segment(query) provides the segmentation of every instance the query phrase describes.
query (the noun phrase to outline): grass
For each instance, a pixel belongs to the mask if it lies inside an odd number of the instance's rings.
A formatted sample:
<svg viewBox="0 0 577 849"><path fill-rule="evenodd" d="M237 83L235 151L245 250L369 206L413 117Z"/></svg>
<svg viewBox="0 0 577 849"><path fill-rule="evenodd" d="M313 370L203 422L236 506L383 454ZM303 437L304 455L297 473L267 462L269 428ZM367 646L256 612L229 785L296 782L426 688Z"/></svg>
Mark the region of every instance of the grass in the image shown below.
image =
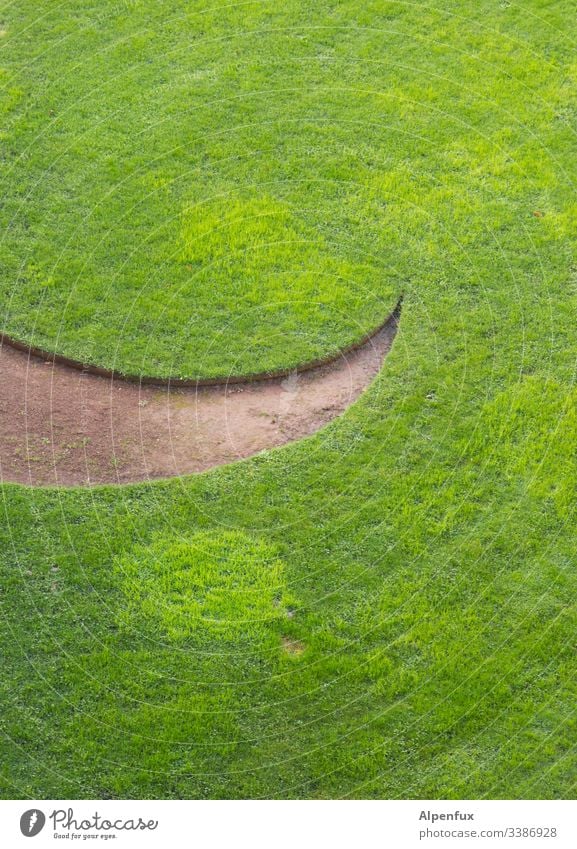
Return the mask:
<svg viewBox="0 0 577 849"><path fill-rule="evenodd" d="M68 2L41 13L35 0L9 7L2 56L7 147L3 194L0 290L7 305L3 326L12 334L69 355L135 373L192 377L263 371L300 362L340 348L380 323L389 314L406 279L412 277L407 246L395 245L386 230L386 193L375 178L373 154L377 150L379 167L387 168L388 144L373 116L377 94L352 104L346 90L332 94L333 74L348 63L344 51L336 66L320 57L310 61L306 29L323 23L324 15L294 6L289 14L273 14L269 3L240 4L213 16L199 4L177 3L170 12L154 3ZM368 121L368 138L342 155ZM358 155L372 157L359 173ZM343 41L338 29L328 41Z"/></svg>
<svg viewBox="0 0 577 849"><path fill-rule="evenodd" d="M253 3L202 10L197 4L107 3L68 3L34 16L34 3L3 7L6 182L5 266L25 275L5 282L6 324L16 334L132 368L212 372L268 368L340 343L375 320L374 309L406 293L399 335L379 379L346 414L311 439L196 477L139 486L56 491L3 486L0 646L2 660L0 792L4 797L187 797L574 798L577 776L575 527L577 432L575 372L575 138L577 66L566 24L574 10L571 2L372 3ZM238 300L251 297L253 321ZM331 280L312 284L316 269ZM297 305L302 281L307 307Z"/></svg>

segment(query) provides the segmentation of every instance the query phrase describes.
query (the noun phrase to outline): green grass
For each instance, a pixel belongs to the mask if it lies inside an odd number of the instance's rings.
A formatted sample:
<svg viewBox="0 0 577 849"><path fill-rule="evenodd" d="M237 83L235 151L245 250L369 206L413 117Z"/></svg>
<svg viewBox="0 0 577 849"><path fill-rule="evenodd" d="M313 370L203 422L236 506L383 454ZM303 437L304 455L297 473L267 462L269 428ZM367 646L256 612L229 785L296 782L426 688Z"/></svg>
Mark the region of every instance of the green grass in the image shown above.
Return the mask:
<svg viewBox="0 0 577 849"><path fill-rule="evenodd" d="M374 3L251 3L203 10L199 4L109 3L52 6L35 21L33 2L4 7L0 64L5 68L5 207L5 298L7 326L18 335L128 368L207 374L285 364L355 337L402 288L406 294L399 334L380 377L347 413L311 439L197 477L132 487L53 491L3 487L0 646L0 794L6 797L245 797L574 798L577 779L575 506L577 494L577 392L575 388L575 278L577 63L567 24L574 12L573 2Z"/></svg>

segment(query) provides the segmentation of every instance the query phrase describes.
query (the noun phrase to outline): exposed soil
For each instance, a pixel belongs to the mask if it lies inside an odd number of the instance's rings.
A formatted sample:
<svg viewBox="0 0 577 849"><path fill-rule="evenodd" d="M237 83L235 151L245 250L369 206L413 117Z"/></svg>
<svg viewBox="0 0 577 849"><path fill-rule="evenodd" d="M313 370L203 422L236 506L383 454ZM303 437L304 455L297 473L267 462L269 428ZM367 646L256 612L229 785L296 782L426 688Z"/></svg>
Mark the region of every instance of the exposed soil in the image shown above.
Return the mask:
<svg viewBox="0 0 577 849"><path fill-rule="evenodd" d="M57 362L47 362L4 344L0 345L0 480L32 485L59 486L122 483L194 473L249 456L311 434L344 411L358 397L377 373L396 333L398 311L394 312L384 326L358 349L343 355L329 365L264 381L189 388L144 386L79 371Z"/></svg>

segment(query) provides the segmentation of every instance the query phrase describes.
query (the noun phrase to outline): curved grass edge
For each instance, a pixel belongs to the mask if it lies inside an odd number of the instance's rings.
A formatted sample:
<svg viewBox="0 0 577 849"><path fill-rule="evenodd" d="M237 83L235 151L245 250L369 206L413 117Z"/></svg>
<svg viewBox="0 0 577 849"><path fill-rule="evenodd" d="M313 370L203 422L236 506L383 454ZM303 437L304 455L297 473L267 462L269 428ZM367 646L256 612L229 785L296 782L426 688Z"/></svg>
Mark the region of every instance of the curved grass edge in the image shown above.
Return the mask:
<svg viewBox="0 0 577 849"><path fill-rule="evenodd" d="M4 332L0 332L0 345L4 345L26 354L30 357L78 371L112 380L116 380L129 383L162 387L174 387L193 388L207 386L224 386L234 384L244 384L285 378L290 375L304 373L325 366L333 364L339 359L360 349L390 324L398 325L404 295L401 294L392 312L378 325L359 339L334 353L308 361L296 366L264 372L251 373L240 375L221 376L201 378L160 377L131 374L85 362L36 347L15 338Z"/></svg>

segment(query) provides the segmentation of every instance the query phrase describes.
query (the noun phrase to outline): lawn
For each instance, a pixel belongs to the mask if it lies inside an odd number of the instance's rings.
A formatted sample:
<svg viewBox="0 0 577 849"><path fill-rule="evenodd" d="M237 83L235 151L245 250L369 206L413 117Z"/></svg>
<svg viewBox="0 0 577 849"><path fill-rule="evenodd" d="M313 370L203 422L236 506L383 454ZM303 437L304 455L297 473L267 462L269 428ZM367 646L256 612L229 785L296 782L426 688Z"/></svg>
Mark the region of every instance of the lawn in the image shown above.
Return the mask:
<svg viewBox="0 0 577 849"><path fill-rule="evenodd" d="M72 0L50 5L24 0L1 6L3 203L0 285L6 331L52 350L141 373L204 376L289 366L352 341L384 317L404 291L400 331L378 379L348 412L312 438L206 474L134 486L56 491L3 485L0 560L0 796L7 798L237 798L241 797L574 798L577 775L576 573L577 409L575 338L577 60L570 26L577 10L570 0L403 2L249 2L236 5Z"/></svg>

